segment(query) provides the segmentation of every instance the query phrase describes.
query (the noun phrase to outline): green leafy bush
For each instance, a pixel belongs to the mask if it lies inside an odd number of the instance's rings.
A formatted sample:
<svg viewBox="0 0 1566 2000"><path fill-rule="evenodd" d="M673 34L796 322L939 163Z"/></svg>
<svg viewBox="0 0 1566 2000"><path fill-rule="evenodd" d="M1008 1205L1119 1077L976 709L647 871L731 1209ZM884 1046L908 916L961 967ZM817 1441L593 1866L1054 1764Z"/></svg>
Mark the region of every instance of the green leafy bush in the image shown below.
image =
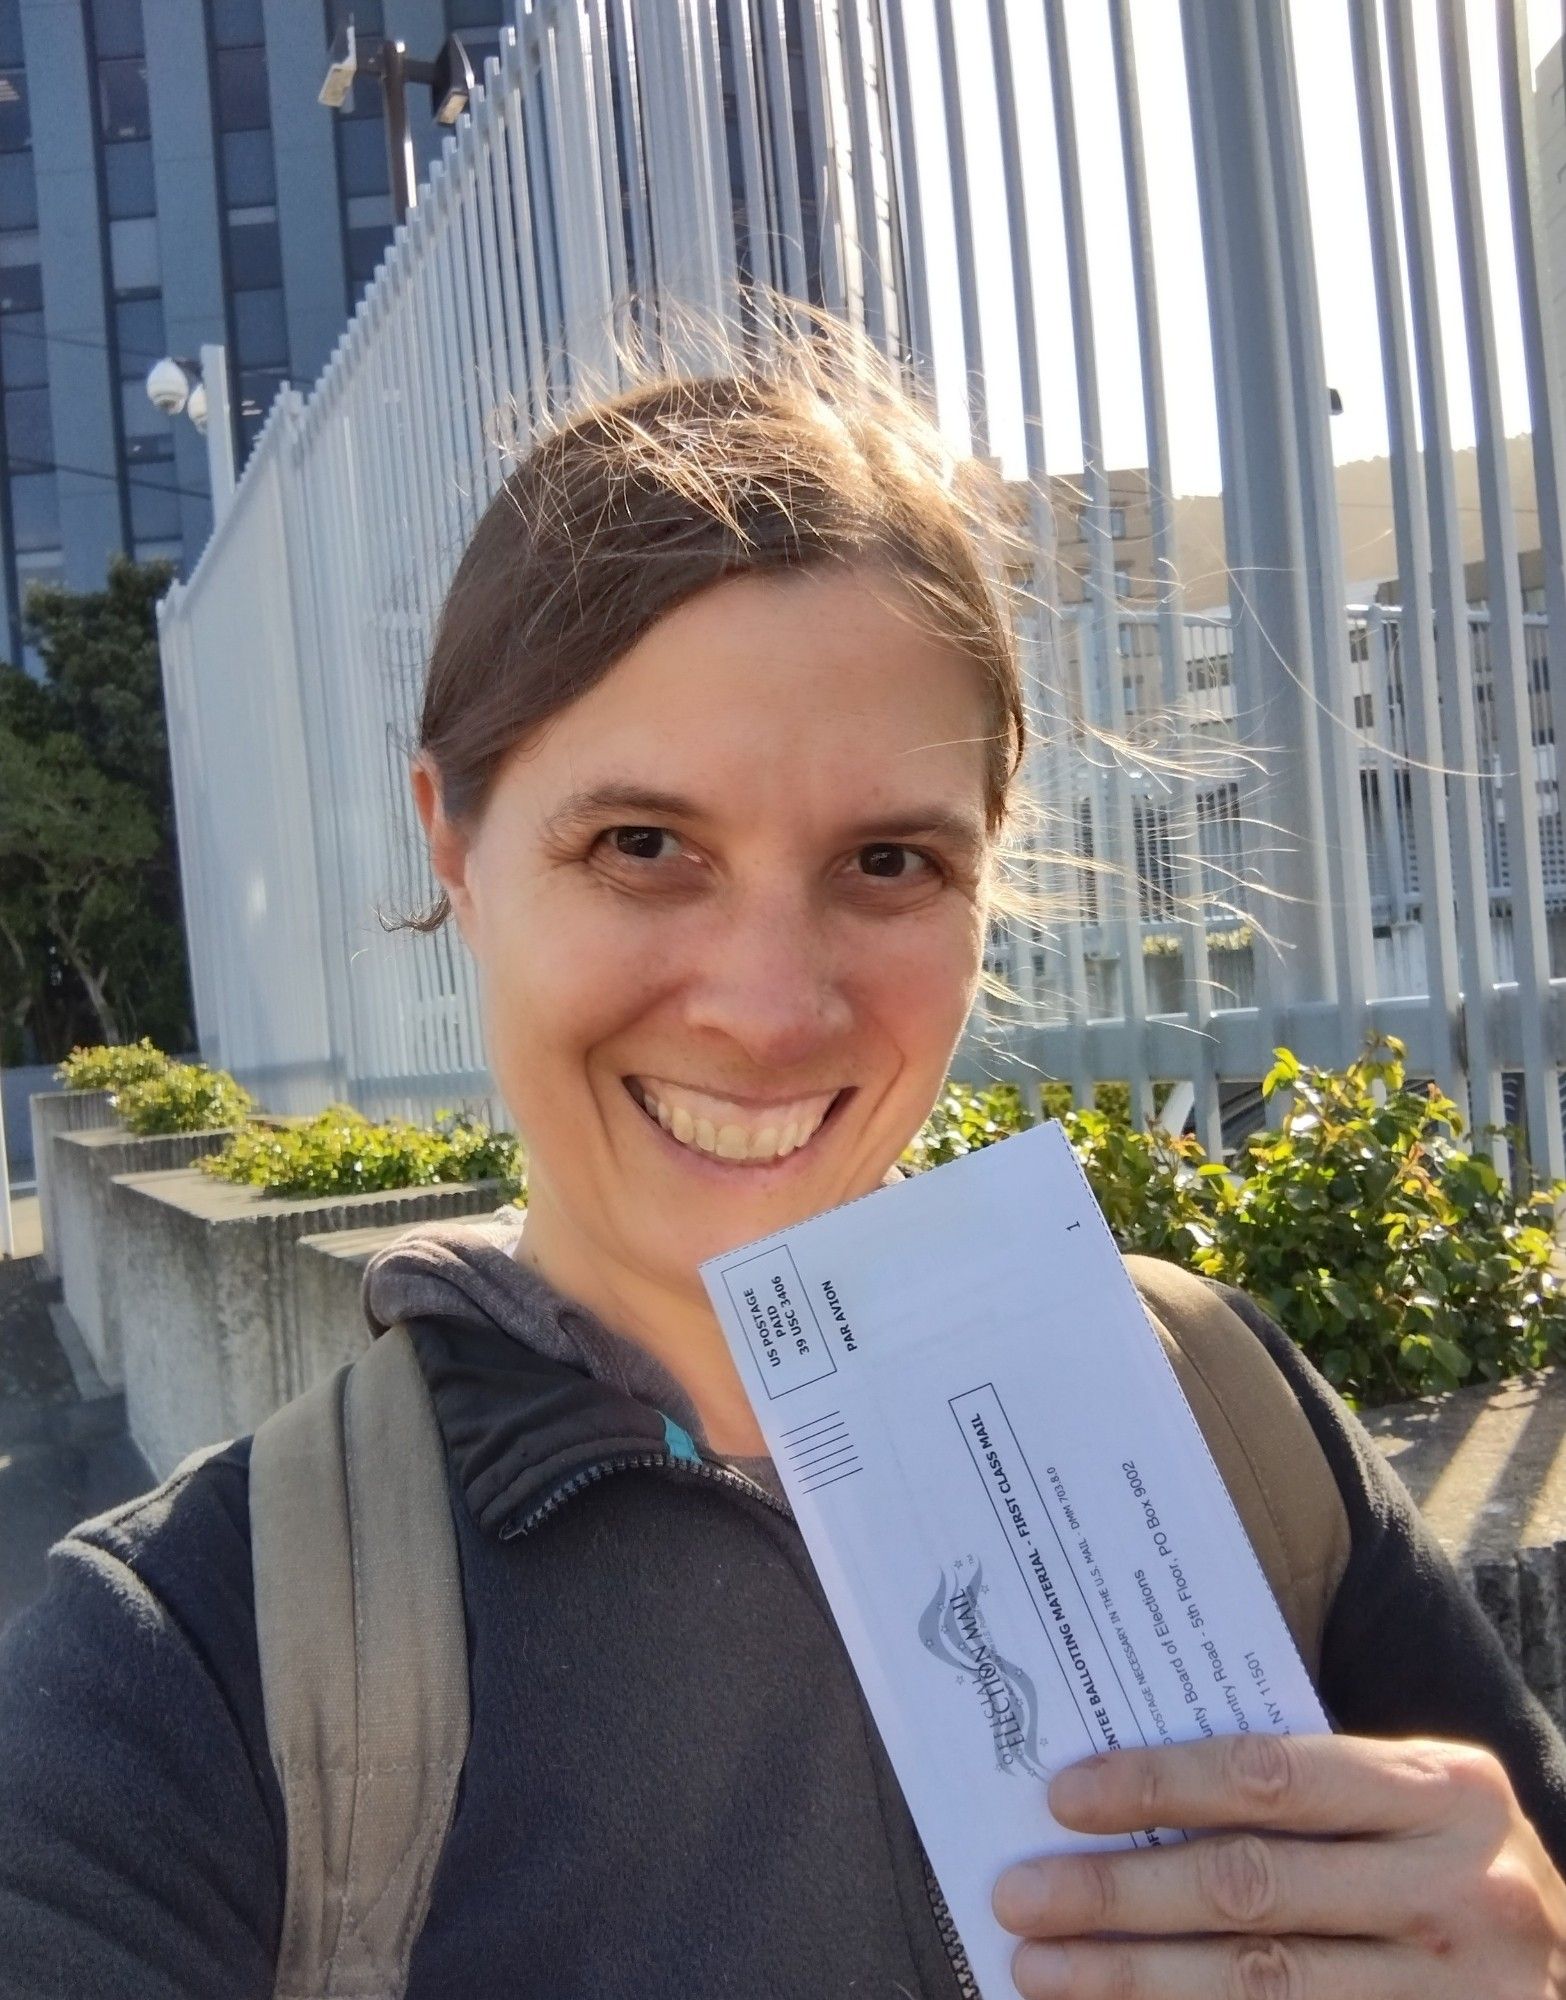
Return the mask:
<svg viewBox="0 0 1566 2000"><path fill-rule="evenodd" d="M1015 1133L1035 1122L1024 1104L1020 1089L1016 1085L1002 1084L980 1087L948 1081L921 1131L904 1154L900 1163L911 1171L919 1171L945 1163Z"/></svg>
<svg viewBox="0 0 1566 2000"><path fill-rule="evenodd" d="M351 1106L334 1103L312 1119L291 1127L246 1126L218 1152L196 1162L204 1172L286 1196L331 1196L495 1179L506 1184L502 1199L520 1200L526 1183L520 1143L514 1135L496 1132L469 1116L442 1109L433 1129L399 1121L376 1123Z"/></svg>
<svg viewBox="0 0 1566 2000"><path fill-rule="evenodd" d="M116 1090L160 1075L169 1067L170 1058L145 1037L134 1043L122 1044L77 1045L56 1067L55 1076L67 1091Z"/></svg>
<svg viewBox="0 0 1566 2000"><path fill-rule="evenodd" d="M255 1109L255 1099L228 1073L202 1065L167 1062L161 1071L117 1090L112 1103L126 1130L138 1136L213 1130L242 1124Z"/></svg>
<svg viewBox="0 0 1566 2000"><path fill-rule="evenodd" d="M1121 1249L1163 1256L1248 1292L1281 1324L1351 1402L1378 1403L1506 1377L1566 1356L1566 1267L1550 1228L1562 1185L1514 1195L1485 1156L1464 1149L1461 1113L1441 1092L1406 1082L1404 1045L1385 1037L1342 1073L1306 1067L1280 1049L1262 1092L1288 1096L1278 1127L1251 1135L1230 1167L1208 1159L1195 1138L1133 1129L1117 1109L1061 1110L1066 1131ZM951 1084L903 1163L915 1169L938 1164L1032 1124L1018 1092Z"/></svg>
<svg viewBox="0 0 1566 2000"><path fill-rule="evenodd" d="M1358 1399L1373 1402L1449 1389L1471 1379L1498 1379L1566 1356L1566 1282L1550 1228L1559 1186L1515 1196L1486 1157L1463 1148L1464 1121L1456 1106L1433 1086L1420 1090L1405 1083L1404 1045L1387 1037L1341 1074L1307 1067L1280 1050L1263 1094L1289 1093L1280 1127L1252 1134L1220 1192L1214 1243L1194 1260L1197 1267L1246 1289L1289 1330L1332 1382Z"/></svg>

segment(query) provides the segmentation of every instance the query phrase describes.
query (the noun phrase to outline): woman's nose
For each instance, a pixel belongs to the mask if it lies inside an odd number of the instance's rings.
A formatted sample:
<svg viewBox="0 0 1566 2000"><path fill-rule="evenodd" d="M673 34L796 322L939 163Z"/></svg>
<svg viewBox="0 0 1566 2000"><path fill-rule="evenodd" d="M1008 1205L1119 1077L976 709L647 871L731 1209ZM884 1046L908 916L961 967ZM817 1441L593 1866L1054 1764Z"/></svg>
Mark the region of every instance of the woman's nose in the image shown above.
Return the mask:
<svg viewBox="0 0 1566 2000"><path fill-rule="evenodd" d="M848 1033L853 1010L845 986L841 951L829 932L828 918L801 894L757 897L733 904L704 937L686 989L686 1024L709 1034L720 1033L738 1045L758 1069L778 1070L803 1068Z"/></svg>

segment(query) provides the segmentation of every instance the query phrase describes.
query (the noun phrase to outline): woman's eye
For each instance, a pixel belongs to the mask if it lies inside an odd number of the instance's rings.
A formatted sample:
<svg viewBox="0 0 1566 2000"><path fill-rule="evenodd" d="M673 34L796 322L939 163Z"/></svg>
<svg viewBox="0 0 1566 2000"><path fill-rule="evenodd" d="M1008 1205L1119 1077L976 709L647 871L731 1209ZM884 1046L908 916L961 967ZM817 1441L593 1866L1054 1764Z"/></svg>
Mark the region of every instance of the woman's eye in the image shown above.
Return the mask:
<svg viewBox="0 0 1566 2000"><path fill-rule="evenodd" d="M927 875L935 872L934 864L919 850L896 843L869 845L859 850L858 859L865 874L879 879L910 880L921 872Z"/></svg>
<svg viewBox="0 0 1566 2000"><path fill-rule="evenodd" d="M606 835L619 855L640 860L656 860L662 857L662 843L668 841L675 847L674 836L665 829L656 827L622 826L606 830Z"/></svg>

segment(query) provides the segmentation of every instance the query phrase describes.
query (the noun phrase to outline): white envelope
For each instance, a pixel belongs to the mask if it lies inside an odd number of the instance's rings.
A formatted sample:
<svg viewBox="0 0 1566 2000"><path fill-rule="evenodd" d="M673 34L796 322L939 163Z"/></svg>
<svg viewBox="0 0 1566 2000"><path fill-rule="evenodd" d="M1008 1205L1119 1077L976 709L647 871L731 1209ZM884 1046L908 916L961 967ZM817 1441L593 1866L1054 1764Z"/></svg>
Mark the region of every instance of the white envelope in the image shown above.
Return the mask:
<svg viewBox="0 0 1566 2000"><path fill-rule="evenodd" d="M1254 1552L1062 1129L1052 1122L706 1262L701 1271L985 2000L1016 1994L1008 1969L1016 1944L991 1914L992 1885L1006 1866L1030 1855L1128 1844L1065 1833L1048 1816L1045 1783L1054 1771L1102 1749L1250 1730L1323 1733L1329 1726ZM1185 1837L1149 1828L1135 1844Z"/></svg>

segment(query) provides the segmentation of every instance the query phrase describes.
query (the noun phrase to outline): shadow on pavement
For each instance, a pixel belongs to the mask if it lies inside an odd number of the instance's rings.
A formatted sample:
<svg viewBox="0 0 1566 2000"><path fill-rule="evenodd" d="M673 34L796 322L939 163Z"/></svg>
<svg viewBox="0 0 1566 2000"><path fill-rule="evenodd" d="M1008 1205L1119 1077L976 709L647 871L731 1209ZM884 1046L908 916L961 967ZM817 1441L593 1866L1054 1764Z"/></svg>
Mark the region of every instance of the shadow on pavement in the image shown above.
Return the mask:
<svg viewBox="0 0 1566 2000"><path fill-rule="evenodd" d="M37 1257L0 1260L0 1627L43 1591L47 1548L75 1524L152 1487L155 1481L125 1429L123 1396L111 1395L83 1400L52 1327L47 1306L59 1289Z"/></svg>

